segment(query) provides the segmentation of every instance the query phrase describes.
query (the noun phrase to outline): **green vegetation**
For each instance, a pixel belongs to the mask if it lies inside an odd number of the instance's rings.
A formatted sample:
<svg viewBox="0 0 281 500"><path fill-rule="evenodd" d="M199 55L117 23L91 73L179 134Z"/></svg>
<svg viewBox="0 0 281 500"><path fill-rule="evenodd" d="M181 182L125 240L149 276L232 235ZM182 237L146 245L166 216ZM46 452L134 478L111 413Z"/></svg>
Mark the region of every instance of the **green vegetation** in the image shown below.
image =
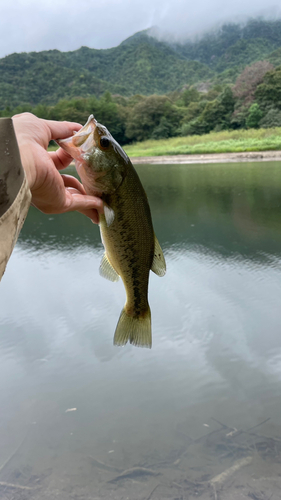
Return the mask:
<svg viewBox="0 0 281 500"><path fill-rule="evenodd" d="M263 132L264 136L256 136L255 129L270 129L281 126L281 64L281 25L281 21L250 20L245 26L230 24L224 26L217 32L205 35L201 39L180 45L157 41L153 36L153 30L139 33L126 40L116 48L105 50L96 50L85 47L73 52L62 53L57 50L30 54L13 54L0 61L0 116L9 116L26 111L47 119L76 121L84 124L90 114L106 126L118 142L122 145L134 144L132 151L140 150L138 142L165 139L165 144L153 142L147 154L169 154L260 150L280 148L278 132ZM212 133L230 131L223 139ZM198 137L193 144L191 136ZM247 135L247 129L253 130ZM146 151L146 145L141 150Z"/></svg>
<svg viewBox="0 0 281 500"><path fill-rule="evenodd" d="M281 128L263 129L256 130L256 129L214 132L200 136L196 135L185 137L177 137L163 140L148 140L129 145L123 147L130 158L139 157L189 154L202 154L262 151L277 150L281 150ZM50 146L48 150L52 151L56 150L58 146Z"/></svg>
<svg viewBox="0 0 281 500"><path fill-rule="evenodd" d="M204 82L224 84L233 84L246 65L266 59L276 67L281 64L281 20L269 21L252 19L244 26L236 24L226 24L213 33L207 33L199 39L181 44L173 44L155 39L153 30L147 30L136 34L126 40L117 47L105 50L97 50L86 47L70 52L61 52L57 50L27 53L12 54L0 60L0 109L11 108L24 104L35 106L39 104L52 105L63 99L99 97L107 91L124 96L139 94L147 95L156 94L165 94L181 89L185 86L198 84Z"/></svg>
<svg viewBox="0 0 281 500"><path fill-rule="evenodd" d="M148 95L155 93L161 94L181 88L186 84L190 84L213 77L213 72L207 66L196 61L190 61L175 53L169 46L143 34L137 38L133 37L115 48L104 50L98 50L82 47L77 51L63 53L57 50L31 53L12 54L0 60L0 110L8 106L13 107L23 103L30 104L34 106L39 103L54 104L61 99L70 99L77 96L85 98L94 95L98 98L106 91L127 96L139 93Z"/></svg>
<svg viewBox="0 0 281 500"><path fill-rule="evenodd" d="M92 112L99 122L105 124L117 141L123 145L151 139L157 140L178 137L200 136L209 132L236 131L241 134L243 129L271 128L281 126L281 67L274 69L272 65L266 61L259 61L245 68L232 87L228 85L215 85L206 92L198 91L195 87L191 86L180 92L174 92L167 95L153 95L149 96L137 95L130 97L115 96L107 92L99 98L93 96L86 98L74 98L70 100L61 100L53 106L40 104L34 107L29 105L19 106L13 109L6 109L1 112L2 116L7 116L26 111L30 111L40 117L57 120L66 120L84 123ZM275 149L279 147L276 137L273 142L266 141L259 145L241 142L229 145L228 143L220 146L222 151L229 150L233 151L252 150L256 147L260 149ZM212 145L208 142L213 151L219 151L218 145ZM184 153L187 147L183 146L184 150L180 149L177 153ZM178 144L186 145L185 141Z"/></svg>
<svg viewBox="0 0 281 500"><path fill-rule="evenodd" d="M125 150L130 157L147 156L156 156L186 154L199 154L256 151L277 150L281 149L281 128L274 128L272 129L264 129L254 130L256 129L216 132L212 132L208 134L199 136L195 135L187 137L178 137L165 140L151 140L131 145L125 146Z"/></svg>

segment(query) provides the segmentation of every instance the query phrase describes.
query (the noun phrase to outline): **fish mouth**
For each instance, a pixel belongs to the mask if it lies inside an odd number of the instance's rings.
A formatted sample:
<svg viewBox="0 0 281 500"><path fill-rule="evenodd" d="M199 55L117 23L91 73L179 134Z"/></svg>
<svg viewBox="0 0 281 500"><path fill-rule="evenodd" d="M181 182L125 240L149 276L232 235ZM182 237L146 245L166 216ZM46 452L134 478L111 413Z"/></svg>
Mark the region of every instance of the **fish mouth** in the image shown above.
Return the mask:
<svg viewBox="0 0 281 500"><path fill-rule="evenodd" d="M64 139L59 139L55 142L72 157L77 160L82 159L84 153L91 148L96 146L94 135L97 125L97 121L92 114L90 115L86 123L78 132L74 133L74 135Z"/></svg>

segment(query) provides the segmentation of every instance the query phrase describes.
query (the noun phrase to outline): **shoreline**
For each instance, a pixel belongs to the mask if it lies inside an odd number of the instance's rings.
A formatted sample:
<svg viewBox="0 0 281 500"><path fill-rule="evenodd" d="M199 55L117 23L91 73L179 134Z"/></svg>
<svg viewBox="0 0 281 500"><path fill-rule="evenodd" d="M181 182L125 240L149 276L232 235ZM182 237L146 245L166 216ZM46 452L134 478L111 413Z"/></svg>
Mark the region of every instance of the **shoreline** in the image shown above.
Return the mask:
<svg viewBox="0 0 281 500"><path fill-rule="evenodd" d="M183 155L174 155L152 156L130 157L132 164L191 164L224 163L246 162L255 161L253 162L271 161L281 161L281 151L271 150L272 151L250 152L222 153Z"/></svg>

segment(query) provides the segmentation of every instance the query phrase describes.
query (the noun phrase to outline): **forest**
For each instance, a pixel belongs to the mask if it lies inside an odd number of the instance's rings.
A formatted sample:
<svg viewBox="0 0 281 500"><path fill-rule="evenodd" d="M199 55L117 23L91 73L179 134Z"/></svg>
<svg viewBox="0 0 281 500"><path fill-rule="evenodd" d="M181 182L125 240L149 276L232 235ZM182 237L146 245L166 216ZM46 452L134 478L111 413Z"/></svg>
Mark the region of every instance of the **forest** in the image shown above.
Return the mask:
<svg viewBox="0 0 281 500"><path fill-rule="evenodd" d="M9 116L29 110L41 118L76 121L84 124L91 113L110 130L112 134L122 145L149 139L165 139L170 137L206 134L213 131L276 127L281 126L281 21L250 20L245 26L230 24L223 26L219 31L204 35L201 39L179 45L156 40L151 29L140 33L126 40L115 49L97 50L83 47L77 51L64 53L56 51L14 54L0 60L0 116Z"/></svg>

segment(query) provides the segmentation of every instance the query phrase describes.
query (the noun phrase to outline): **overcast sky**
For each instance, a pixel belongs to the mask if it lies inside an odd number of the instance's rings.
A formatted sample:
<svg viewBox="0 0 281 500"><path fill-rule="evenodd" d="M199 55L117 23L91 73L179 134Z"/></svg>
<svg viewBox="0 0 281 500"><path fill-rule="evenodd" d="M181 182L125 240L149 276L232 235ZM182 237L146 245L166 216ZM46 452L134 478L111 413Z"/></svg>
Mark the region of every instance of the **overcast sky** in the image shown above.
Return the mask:
<svg viewBox="0 0 281 500"><path fill-rule="evenodd" d="M138 31L157 25L162 29L181 37L186 37L203 32L225 21L239 21L244 20L251 16L281 17L281 11L276 1L266 0L197 0L192 2L188 0L27 0L1 0L0 25L1 40L0 47L0 57L16 52L23 52L47 50L56 48L63 51L74 50L84 45L94 48L107 48L115 46L128 37Z"/></svg>

